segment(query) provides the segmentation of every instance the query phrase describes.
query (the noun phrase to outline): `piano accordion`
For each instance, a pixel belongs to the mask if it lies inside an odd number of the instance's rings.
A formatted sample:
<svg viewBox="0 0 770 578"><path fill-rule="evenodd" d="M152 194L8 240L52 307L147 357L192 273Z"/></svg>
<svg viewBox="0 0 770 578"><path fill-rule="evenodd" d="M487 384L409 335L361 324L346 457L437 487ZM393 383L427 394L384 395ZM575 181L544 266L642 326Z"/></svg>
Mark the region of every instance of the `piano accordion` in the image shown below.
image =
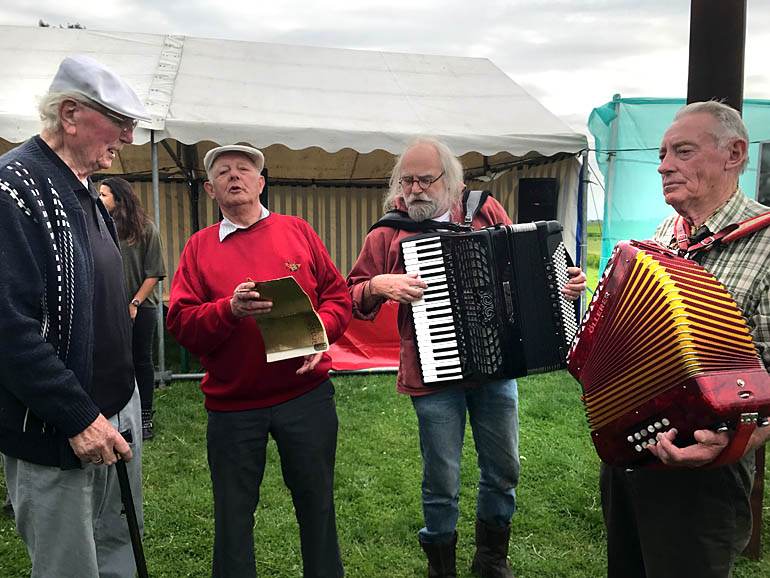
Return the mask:
<svg viewBox="0 0 770 578"><path fill-rule="evenodd" d="M483 380L511 378L563 368L569 347L578 325L575 303L564 298L560 290L568 280L567 268L570 262L561 237L561 226L556 220L506 226L499 225L475 231L426 233L404 239L401 246L406 273L417 273L428 285L422 299L411 304L417 347L424 384L446 384L464 379Z"/></svg>
<svg viewBox="0 0 770 578"><path fill-rule="evenodd" d="M686 445L694 443L692 433L699 429L739 429L750 433L770 410L770 379L758 355L742 313L722 284L700 265L651 242L620 242L612 253L569 352L568 369L582 386L584 403L593 442L600 458L608 464L623 466L659 463L646 448L655 443L657 434L675 427L678 431L676 443ZM739 447L736 455L726 460L733 461L743 452Z"/></svg>

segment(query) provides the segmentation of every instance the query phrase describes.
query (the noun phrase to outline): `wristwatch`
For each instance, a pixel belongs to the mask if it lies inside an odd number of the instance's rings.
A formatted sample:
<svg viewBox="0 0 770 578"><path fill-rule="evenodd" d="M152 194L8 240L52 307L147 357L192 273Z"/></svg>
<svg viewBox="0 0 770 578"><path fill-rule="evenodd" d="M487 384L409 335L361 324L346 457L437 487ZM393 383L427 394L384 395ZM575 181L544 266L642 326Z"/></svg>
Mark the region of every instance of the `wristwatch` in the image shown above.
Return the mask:
<svg viewBox="0 0 770 578"><path fill-rule="evenodd" d="M133 305L138 308L141 304L141 302L137 299L135 298L130 301L131 306L132 305Z"/></svg>

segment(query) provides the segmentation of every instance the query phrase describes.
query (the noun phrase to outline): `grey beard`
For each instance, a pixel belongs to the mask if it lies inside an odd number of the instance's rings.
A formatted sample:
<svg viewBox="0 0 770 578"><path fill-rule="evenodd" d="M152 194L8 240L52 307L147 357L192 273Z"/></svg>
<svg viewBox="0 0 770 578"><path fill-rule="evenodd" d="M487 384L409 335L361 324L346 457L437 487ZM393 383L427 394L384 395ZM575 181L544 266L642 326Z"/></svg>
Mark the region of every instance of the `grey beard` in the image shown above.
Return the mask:
<svg viewBox="0 0 770 578"><path fill-rule="evenodd" d="M420 222L429 219L437 215L438 204L433 200L429 201L410 205L407 208L408 215L413 221Z"/></svg>

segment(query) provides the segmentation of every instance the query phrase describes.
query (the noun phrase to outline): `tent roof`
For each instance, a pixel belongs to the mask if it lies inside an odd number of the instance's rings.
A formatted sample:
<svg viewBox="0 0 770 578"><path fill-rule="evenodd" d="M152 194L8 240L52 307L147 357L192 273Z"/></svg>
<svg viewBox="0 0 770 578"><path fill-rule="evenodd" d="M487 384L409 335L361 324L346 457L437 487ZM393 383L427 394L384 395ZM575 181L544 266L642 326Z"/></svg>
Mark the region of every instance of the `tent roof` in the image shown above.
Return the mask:
<svg viewBox="0 0 770 578"><path fill-rule="evenodd" d="M36 102L46 91L61 59L69 54L86 52L116 71L133 86L154 117L152 123L142 123L135 133L136 144L147 143L154 128L157 140L169 138L190 144L207 141L223 144L245 141L261 148L280 144L295 151L315 147L331 153L344 149L366 154L378 149L397 154L414 135L429 134L445 140L458 155L473 152L488 156L503 153L516 157L574 153L586 147L586 136L574 132L487 59L321 48L138 33L32 27L0 26L0 52L4 57L0 98L0 138L19 143L39 131Z"/></svg>

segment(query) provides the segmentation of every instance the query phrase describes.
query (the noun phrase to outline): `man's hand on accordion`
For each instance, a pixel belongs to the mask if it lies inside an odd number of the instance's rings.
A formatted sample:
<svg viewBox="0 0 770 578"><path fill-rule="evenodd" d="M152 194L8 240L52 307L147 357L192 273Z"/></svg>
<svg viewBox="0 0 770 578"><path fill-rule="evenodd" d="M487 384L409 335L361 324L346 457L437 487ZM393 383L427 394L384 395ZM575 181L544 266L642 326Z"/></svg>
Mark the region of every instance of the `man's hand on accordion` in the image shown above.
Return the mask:
<svg viewBox="0 0 770 578"><path fill-rule="evenodd" d="M567 272L570 278L562 289L562 293L570 300L576 300L580 297L581 293L585 291L586 287L586 276L580 268L576 267L568 267Z"/></svg>
<svg viewBox="0 0 770 578"><path fill-rule="evenodd" d="M410 303L418 300L422 298L424 289L428 287L427 283L420 279L416 273L409 274L385 274L377 275L371 279L369 286L369 290L372 296L386 299L402 303Z"/></svg>
<svg viewBox="0 0 770 578"><path fill-rule="evenodd" d="M727 433L720 433L709 430L696 430L693 435L696 443L685 447L678 447L673 443L678 431L673 428L667 432L658 434L656 445L647 445L647 449L665 464L670 466L696 468L713 462L727 446L731 436Z"/></svg>

